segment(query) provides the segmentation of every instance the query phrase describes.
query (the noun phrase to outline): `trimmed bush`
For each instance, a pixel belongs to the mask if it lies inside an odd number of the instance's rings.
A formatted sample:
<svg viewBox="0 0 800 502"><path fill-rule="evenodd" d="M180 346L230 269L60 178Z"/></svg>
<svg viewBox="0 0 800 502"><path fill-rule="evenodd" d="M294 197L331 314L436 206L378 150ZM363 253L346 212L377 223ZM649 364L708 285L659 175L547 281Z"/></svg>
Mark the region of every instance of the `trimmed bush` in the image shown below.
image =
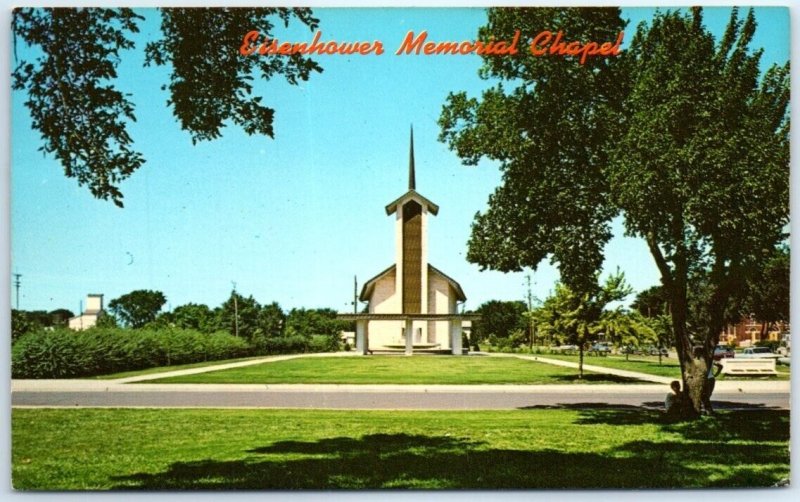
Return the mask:
<svg viewBox="0 0 800 502"><path fill-rule="evenodd" d="M252 349L244 340L225 333L206 334L193 330L175 328L134 330L115 328L94 328L85 331L57 330L41 330L24 335L12 346L12 378L72 378L157 367L247 356L252 354Z"/></svg>

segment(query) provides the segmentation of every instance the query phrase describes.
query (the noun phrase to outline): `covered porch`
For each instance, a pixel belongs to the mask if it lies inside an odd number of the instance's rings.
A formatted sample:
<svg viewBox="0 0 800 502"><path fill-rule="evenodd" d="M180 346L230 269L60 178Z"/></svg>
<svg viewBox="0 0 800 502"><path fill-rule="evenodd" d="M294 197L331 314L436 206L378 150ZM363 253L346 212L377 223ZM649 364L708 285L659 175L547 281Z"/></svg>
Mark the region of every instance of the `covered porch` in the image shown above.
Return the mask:
<svg viewBox="0 0 800 502"><path fill-rule="evenodd" d="M397 347L404 349L405 355L413 355L415 348L422 350L430 349L427 343L414 343L413 325L415 321L428 321L447 322L449 327L450 341L450 352L454 355L461 355L463 351L462 344L463 322L476 320L480 318L480 314L392 314L363 313L359 314L338 314L337 317L342 320L355 321L356 325L356 352L363 355L371 353L369 341L369 322L374 321L401 321L404 325L404 347Z"/></svg>

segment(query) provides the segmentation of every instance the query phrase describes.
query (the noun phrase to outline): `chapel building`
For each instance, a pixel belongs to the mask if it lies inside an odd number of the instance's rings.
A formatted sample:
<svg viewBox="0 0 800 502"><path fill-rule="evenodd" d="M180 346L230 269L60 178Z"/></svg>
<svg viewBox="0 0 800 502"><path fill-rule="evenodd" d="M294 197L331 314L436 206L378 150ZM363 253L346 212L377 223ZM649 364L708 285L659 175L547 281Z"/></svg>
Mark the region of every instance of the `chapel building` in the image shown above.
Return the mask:
<svg viewBox="0 0 800 502"><path fill-rule="evenodd" d="M428 261L428 217L438 215L439 206L416 191L413 133L412 129L410 144L408 175L408 190L385 207L387 215L394 216L395 238L395 258L394 263L367 281L360 292L359 300L368 303L368 314L343 315L339 317L356 320L356 349L363 353L374 350L404 350L407 355L416 350L428 350L449 351L455 354L462 353L462 324L464 319L473 317L458 314L458 305L467 299L459 283Z"/></svg>

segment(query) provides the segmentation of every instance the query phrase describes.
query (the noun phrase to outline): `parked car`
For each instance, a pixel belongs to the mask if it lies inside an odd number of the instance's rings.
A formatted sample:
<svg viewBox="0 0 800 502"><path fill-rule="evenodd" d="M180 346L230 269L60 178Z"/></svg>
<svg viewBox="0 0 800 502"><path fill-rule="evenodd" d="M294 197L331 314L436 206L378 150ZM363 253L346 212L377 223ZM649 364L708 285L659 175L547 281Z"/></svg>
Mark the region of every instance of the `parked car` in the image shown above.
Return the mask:
<svg viewBox="0 0 800 502"><path fill-rule="evenodd" d="M741 355L742 358L750 358L773 359L777 359L781 356L772 352L769 347L752 347L744 349Z"/></svg>
<svg viewBox="0 0 800 502"><path fill-rule="evenodd" d="M647 348L647 354L652 356L656 356L660 354L663 357L668 357L668 350L665 348L660 348L652 346Z"/></svg>
<svg viewBox="0 0 800 502"><path fill-rule="evenodd" d="M731 347L720 345L714 349L713 359L718 361L718 360L726 358L735 358L735 352Z"/></svg>
<svg viewBox="0 0 800 502"><path fill-rule="evenodd" d="M593 352L599 355L607 355L611 353L612 349L611 344L607 342L599 342L592 345L589 352Z"/></svg>

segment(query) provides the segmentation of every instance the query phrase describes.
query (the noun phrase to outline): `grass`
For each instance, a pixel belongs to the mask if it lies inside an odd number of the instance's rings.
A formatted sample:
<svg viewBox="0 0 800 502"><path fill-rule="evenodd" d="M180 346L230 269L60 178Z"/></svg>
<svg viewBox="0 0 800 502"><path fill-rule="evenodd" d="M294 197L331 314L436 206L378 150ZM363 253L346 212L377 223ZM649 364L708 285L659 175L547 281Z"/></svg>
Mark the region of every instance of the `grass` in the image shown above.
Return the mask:
<svg viewBox="0 0 800 502"><path fill-rule="evenodd" d="M256 356L252 357L230 359L200 362L180 365L176 365L160 367L155 367L139 370L129 371L97 376L93 377L94 379L107 380L125 378L136 376L153 374L171 371L204 367L212 366L255 359L268 356Z"/></svg>
<svg viewBox="0 0 800 502"><path fill-rule="evenodd" d="M729 411L691 423L664 423L657 411L637 407L584 406L504 411L380 411L120 409L13 409L12 414L12 485L19 490L196 489L334 489L401 488L430 489L724 487L769 486L789 476L789 411L773 410Z"/></svg>
<svg viewBox="0 0 800 502"><path fill-rule="evenodd" d="M427 356L321 357L292 359L206 373L150 380L155 383L256 383L271 384L290 383L343 384L548 384L571 383L612 383L635 382L635 380L608 375L586 373L583 379L578 379L577 369L566 368L513 358L500 358L475 356L467 357Z"/></svg>
<svg viewBox="0 0 800 502"><path fill-rule="evenodd" d="M680 378L680 365L676 358L662 358L662 364L659 365L657 356L629 356L629 360L626 361L625 356L608 355L610 356L584 356L584 364L638 372L659 376L674 378ZM541 354L541 357L569 361L577 363L579 359L579 355L545 354Z"/></svg>
<svg viewBox="0 0 800 502"><path fill-rule="evenodd" d="M658 356L649 356L631 355L627 361L623 355L612 355L608 356L584 356L584 364L638 372L671 378L681 379L680 364L676 358L662 358L662 365L658 364ZM718 375L719 380L727 379L731 380L766 379L786 380L790 379L790 372L788 367L776 364L777 376L766 376L734 377L723 375ZM541 357L569 361L577 363L579 359L579 355L545 354L541 354Z"/></svg>

